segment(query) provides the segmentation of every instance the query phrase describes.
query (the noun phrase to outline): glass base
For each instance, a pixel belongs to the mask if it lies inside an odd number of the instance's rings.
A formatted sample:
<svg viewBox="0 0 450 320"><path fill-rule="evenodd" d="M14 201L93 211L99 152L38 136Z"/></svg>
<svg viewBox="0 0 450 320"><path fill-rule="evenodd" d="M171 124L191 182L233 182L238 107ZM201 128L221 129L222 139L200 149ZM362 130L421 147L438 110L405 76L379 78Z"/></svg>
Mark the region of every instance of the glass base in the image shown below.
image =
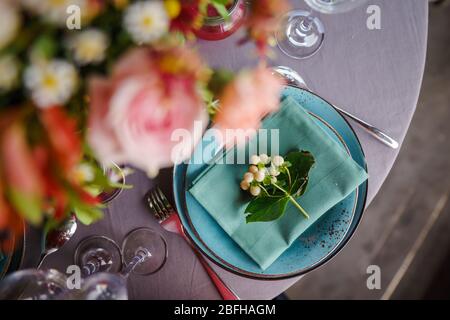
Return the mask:
<svg viewBox="0 0 450 320"><path fill-rule="evenodd" d="M108 273L100 272L102 273L97 273L85 279L83 283L82 287L78 294L76 298L82 300L127 300L128 298L126 279L118 274Z"/></svg>
<svg viewBox="0 0 450 320"><path fill-rule="evenodd" d="M279 28L275 35L278 47L286 55L295 59L302 59L307 58L315 54L322 46L324 38L324 27L321 21L316 17L312 16L310 12L301 10L295 10L289 12L281 18L281 20Z"/></svg>
<svg viewBox="0 0 450 320"><path fill-rule="evenodd" d="M167 258L167 246L166 242L162 236L149 228L140 228L130 232L125 239L122 246L123 257L125 265L129 265L137 255L140 255L142 251L149 252L149 256L143 261L136 265L133 269L133 274L148 275L157 272L164 264Z"/></svg>
<svg viewBox="0 0 450 320"><path fill-rule="evenodd" d="M81 267L84 274L88 275L99 272L119 272L122 267L122 255L119 246L112 240L103 236L94 236L86 239L81 242L76 249L75 254L75 264Z"/></svg>
<svg viewBox="0 0 450 320"><path fill-rule="evenodd" d="M16 271L8 276L0 282L0 300L59 300L64 298L68 292L67 287L67 279L65 275L54 269L44 270L28 269L26 270Z"/></svg>

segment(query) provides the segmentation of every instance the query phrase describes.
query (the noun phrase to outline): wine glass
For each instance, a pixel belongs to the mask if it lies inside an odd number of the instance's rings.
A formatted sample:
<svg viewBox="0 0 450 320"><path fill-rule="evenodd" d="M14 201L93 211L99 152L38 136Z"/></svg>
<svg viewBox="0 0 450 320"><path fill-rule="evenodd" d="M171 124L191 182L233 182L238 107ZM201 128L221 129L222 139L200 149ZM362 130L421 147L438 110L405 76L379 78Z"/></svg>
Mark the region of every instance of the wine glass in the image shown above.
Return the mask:
<svg viewBox="0 0 450 320"><path fill-rule="evenodd" d="M91 236L80 242L75 251L74 258L75 263L81 268L81 272L83 277L80 289L73 292L73 298L79 300L126 300L128 297L126 286L126 280L117 273L122 269L122 254L120 248L114 240L104 236Z"/></svg>
<svg viewBox="0 0 450 320"><path fill-rule="evenodd" d="M128 295L126 282L126 278L117 273L99 272L91 275L83 279L80 290L78 290L73 294L73 298L79 300L128 300Z"/></svg>
<svg viewBox="0 0 450 320"><path fill-rule="evenodd" d="M296 9L288 12L281 18L279 27L276 32L275 36L278 46L282 52L291 57L297 59L302 59L307 58L315 54L322 46L325 36L325 29L323 24L319 18L314 15L311 11L300 10ZM364 3L368 0L304 0L311 8L327 14L339 13L351 10Z"/></svg>
<svg viewBox="0 0 450 320"><path fill-rule="evenodd" d="M86 277L98 272L119 272L122 267L122 254L120 249L116 242L111 239L104 236L93 236L87 238L80 242L75 251L74 260L76 265L80 266L82 275Z"/></svg>
<svg viewBox="0 0 450 320"><path fill-rule="evenodd" d="M122 245L122 250L125 267L121 274L126 277L133 273L140 275L149 275L154 273L161 269L167 258L168 253L166 240L158 233L149 228L137 228L139 229L132 230L125 238Z"/></svg>
<svg viewBox="0 0 450 320"><path fill-rule="evenodd" d="M99 300L123 300L127 299L126 280L133 273L141 275L148 275L156 272L161 269L167 258L167 244L164 238L159 234L148 228L138 228L130 232L123 241L122 252L114 241L108 238L101 236L94 236L82 241L77 248L75 254L75 263L82 268L82 272L85 277L81 288L75 295L76 299ZM122 258L124 262L124 267L121 271L122 262Z"/></svg>
<svg viewBox="0 0 450 320"><path fill-rule="evenodd" d="M67 277L58 271L53 269L46 270L30 269L15 272L9 275L0 282L0 300L59 300L70 296L70 292L67 288Z"/></svg>

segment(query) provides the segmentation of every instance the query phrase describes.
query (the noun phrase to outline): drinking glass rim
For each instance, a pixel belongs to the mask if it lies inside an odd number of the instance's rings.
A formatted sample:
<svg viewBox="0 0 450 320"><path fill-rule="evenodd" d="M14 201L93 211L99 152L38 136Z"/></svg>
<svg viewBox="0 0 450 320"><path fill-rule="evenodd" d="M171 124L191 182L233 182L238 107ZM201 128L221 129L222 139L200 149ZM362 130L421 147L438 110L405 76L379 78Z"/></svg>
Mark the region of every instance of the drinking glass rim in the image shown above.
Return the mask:
<svg viewBox="0 0 450 320"><path fill-rule="evenodd" d="M204 17L204 23L209 26L216 25L227 21L221 16L219 15L217 16L212 17L208 16ZM244 3L244 5L246 5L245 0L234 0L234 1L231 7L227 10L228 12L228 17L232 16L238 8L238 3L241 1L245 2Z"/></svg>

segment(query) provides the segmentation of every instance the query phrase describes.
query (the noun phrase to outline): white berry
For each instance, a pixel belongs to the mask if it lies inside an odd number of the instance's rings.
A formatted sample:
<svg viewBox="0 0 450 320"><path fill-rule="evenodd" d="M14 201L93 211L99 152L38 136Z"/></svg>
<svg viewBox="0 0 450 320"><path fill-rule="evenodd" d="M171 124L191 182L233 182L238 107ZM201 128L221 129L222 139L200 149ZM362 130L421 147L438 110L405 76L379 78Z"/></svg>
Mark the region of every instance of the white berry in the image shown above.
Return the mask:
<svg viewBox="0 0 450 320"><path fill-rule="evenodd" d="M255 165L251 165L249 168L249 172L255 174L253 173L257 173L259 171L257 166Z"/></svg>
<svg viewBox="0 0 450 320"><path fill-rule="evenodd" d="M258 165L261 161L259 156L255 155L252 155L250 159L250 164L254 165Z"/></svg>
<svg viewBox="0 0 450 320"><path fill-rule="evenodd" d="M284 162L284 161L283 157L282 157L278 155L273 157L272 162L276 167L281 166Z"/></svg>
<svg viewBox="0 0 450 320"><path fill-rule="evenodd" d="M249 182L248 182L244 180L242 182L241 180L240 186L242 190L248 190L250 186Z"/></svg>
<svg viewBox="0 0 450 320"><path fill-rule="evenodd" d="M250 189L250 193L254 196L258 196L261 192L261 188L258 186L251 186Z"/></svg>
<svg viewBox="0 0 450 320"><path fill-rule="evenodd" d="M259 155L260 159L263 164L267 164L270 160L269 156L266 154L263 154Z"/></svg>
<svg viewBox="0 0 450 320"><path fill-rule="evenodd" d="M243 181L245 181L249 183L251 183L254 179L254 174L250 172L247 172L244 174Z"/></svg>
<svg viewBox="0 0 450 320"><path fill-rule="evenodd" d="M272 166L271 166L269 170L269 174L274 177L278 176L280 173L276 167Z"/></svg>
<svg viewBox="0 0 450 320"><path fill-rule="evenodd" d="M254 174L254 179L258 182L262 182L264 180L265 176L265 172L261 170Z"/></svg>

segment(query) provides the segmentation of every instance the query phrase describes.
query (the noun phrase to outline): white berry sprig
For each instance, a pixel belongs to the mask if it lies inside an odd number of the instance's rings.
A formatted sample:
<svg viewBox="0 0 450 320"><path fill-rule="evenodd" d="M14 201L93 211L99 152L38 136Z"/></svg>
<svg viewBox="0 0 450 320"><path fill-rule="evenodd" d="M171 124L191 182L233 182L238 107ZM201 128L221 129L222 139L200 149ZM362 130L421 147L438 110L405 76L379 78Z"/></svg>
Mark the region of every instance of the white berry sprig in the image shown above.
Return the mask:
<svg viewBox="0 0 450 320"><path fill-rule="evenodd" d="M305 218L309 218L308 214L298 203L295 198L300 196L305 192L308 181L308 172L315 162L310 152L300 151L292 151L285 158L279 155L276 155L271 157L266 154L255 155L251 156L248 171L244 173L240 186L242 190L249 192L254 198L247 207L246 212L250 214L246 216L247 222L266 221L277 220L284 212L289 201L302 213Z"/></svg>

